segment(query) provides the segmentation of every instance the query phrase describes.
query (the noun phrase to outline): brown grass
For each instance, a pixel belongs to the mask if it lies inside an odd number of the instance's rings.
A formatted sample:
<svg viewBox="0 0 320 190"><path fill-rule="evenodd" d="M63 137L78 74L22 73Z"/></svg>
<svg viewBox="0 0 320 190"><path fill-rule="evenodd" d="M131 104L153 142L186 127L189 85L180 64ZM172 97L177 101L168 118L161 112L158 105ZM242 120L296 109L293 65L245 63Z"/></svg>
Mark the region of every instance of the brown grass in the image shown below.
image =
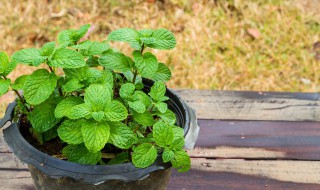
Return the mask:
<svg viewBox="0 0 320 190"><path fill-rule="evenodd" d="M10 54L19 49L34 46L38 47L49 41L54 41L58 32L64 29L75 28L87 23L93 24L94 28L89 38L93 40L104 40L110 31L123 27L130 27L138 29L147 28L166 28L174 32L177 39L177 47L171 51L153 51L157 54L160 61L168 64L173 71L173 77L167 86L174 88L214 89L225 90L289 91L319 91L319 62L314 57L315 52L312 48L313 44L320 41L320 18L317 9L313 10L320 2L309 0L311 4L301 4L299 0L292 1L288 0L279 1L275 0L230 0L226 1L218 0L189 1L185 0L141 0L127 1L107 0L89 0L85 1L73 0L66 1L40 0L14 0L0 2L0 50ZM33 69L20 65L9 77L13 80L22 73L31 73ZM128 53L131 51L127 44L113 43L114 46ZM0 99L0 111L4 106L5 100L13 98L10 94Z"/></svg>

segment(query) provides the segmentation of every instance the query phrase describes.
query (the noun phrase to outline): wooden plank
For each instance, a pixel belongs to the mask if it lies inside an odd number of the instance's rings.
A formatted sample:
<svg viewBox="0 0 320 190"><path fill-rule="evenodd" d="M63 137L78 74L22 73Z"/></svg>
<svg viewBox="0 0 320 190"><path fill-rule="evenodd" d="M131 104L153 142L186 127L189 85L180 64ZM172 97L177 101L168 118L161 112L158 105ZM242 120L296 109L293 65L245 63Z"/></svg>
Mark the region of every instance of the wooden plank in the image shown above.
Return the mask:
<svg viewBox="0 0 320 190"><path fill-rule="evenodd" d="M320 125L316 122L285 122L245 121L229 121L207 120L199 120L200 131L195 150L188 151L189 155L193 157L222 158L241 158L256 159L260 158L265 159L287 159L310 160L320 160Z"/></svg>
<svg viewBox="0 0 320 190"><path fill-rule="evenodd" d="M197 115L200 119L204 119L249 120L264 120L287 121L320 121L320 97L318 93L298 93L276 92L254 92L232 91L194 90L175 90L181 97L184 100L197 111Z"/></svg>
<svg viewBox="0 0 320 190"><path fill-rule="evenodd" d="M12 153L0 153L0 169L27 169L28 167L27 165L23 163Z"/></svg>
<svg viewBox="0 0 320 190"><path fill-rule="evenodd" d="M6 190L35 190L30 173L28 172L30 171L20 170L1 170L0 168L0 179L1 189Z"/></svg>

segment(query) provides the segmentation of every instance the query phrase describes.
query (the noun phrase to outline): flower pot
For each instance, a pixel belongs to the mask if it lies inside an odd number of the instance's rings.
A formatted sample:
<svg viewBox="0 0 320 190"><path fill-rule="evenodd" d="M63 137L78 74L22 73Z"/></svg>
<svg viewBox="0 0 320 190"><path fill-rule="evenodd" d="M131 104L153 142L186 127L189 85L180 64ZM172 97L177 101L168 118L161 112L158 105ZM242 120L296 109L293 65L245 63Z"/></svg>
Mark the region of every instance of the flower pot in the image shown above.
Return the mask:
<svg viewBox="0 0 320 190"><path fill-rule="evenodd" d="M131 163L127 163L112 165L83 165L58 159L44 153L35 148L24 139L19 130L20 122L16 123L12 122L10 126L3 130L5 140L15 155L23 162L28 164L36 189L66 189L70 190L74 189L78 190L83 189L127 189L141 189L145 190L150 189L166 189L170 176L172 166L168 163L163 163L160 154L152 165L146 168L137 168ZM167 89L166 95L170 98L168 101L168 106L176 115L177 125L184 128L185 136L185 148L190 149L194 147L198 135L199 129L196 119L194 110L189 107L173 92ZM12 102L7 108L5 116L0 122L0 127L3 127L6 122L11 121L16 103ZM153 83L152 81L144 79L145 91L149 91Z"/></svg>

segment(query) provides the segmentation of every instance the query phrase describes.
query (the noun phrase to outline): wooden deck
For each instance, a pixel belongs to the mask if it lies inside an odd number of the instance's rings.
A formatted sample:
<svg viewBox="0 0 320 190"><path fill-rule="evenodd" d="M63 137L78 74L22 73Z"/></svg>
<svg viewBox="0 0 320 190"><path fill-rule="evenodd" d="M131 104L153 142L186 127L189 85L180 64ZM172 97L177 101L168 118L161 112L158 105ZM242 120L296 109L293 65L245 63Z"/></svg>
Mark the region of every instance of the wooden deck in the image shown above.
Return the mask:
<svg viewBox="0 0 320 190"><path fill-rule="evenodd" d="M180 90L178 92L183 99L187 101L190 106L196 109L199 119L200 133L195 149L188 152L192 159L192 170L186 173L173 172L170 181L168 190L198 190L211 189L223 190L228 189L237 190L284 189L290 190L297 189L305 189L312 190L320 189L320 96L316 93L276 93L254 92L214 91ZM26 166L20 162L10 151L3 141L2 135L0 135L0 190L23 189L30 190L34 189L31 178Z"/></svg>

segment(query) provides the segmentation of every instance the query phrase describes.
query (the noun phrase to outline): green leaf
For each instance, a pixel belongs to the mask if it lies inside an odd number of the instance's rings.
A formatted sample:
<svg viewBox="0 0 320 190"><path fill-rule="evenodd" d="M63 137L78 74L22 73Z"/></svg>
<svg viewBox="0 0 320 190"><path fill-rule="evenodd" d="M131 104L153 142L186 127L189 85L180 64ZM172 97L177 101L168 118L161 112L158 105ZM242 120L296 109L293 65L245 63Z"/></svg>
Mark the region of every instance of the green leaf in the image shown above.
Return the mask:
<svg viewBox="0 0 320 190"><path fill-rule="evenodd" d="M89 68L87 71L87 77L86 81L91 84L94 83L98 82L103 76L102 72L99 70L95 68Z"/></svg>
<svg viewBox="0 0 320 190"><path fill-rule="evenodd" d="M176 126L172 126L172 130L174 135L174 141L180 139L180 138L184 138L184 129L180 127Z"/></svg>
<svg viewBox="0 0 320 190"><path fill-rule="evenodd" d="M161 121L159 121L153 125L153 136L155 140L155 141L159 146L164 148L171 144L173 141L173 136L174 138L173 132L171 126L169 126L163 122Z"/></svg>
<svg viewBox="0 0 320 190"><path fill-rule="evenodd" d="M175 115L171 110L167 109L168 110L164 113L158 112L155 114L158 115L162 120L170 125L171 125L175 124L176 120L176 116Z"/></svg>
<svg viewBox="0 0 320 190"><path fill-rule="evenodd" d="M33 110L27 115L28 119L31 123L32 127L39 133L43 133L43 132L47 131L52 128L57 124L59 123L60 119L56 118L54 112L56 106L56 102L49 99L49 100L46 101L37 106L35 106Z"/></svg>
<svg viewBox="0 0 320 190"><path fill-rule="evenodd" d="M70 47L77 49L80 49L82 54L82 55L89 56L95 55L99 55L111 48L110 47L108 44L99 42L85 41L73 46Z"/></svg>
<svg viewBox="0 0 320 190"><path fill-rule="evenodd" d="M108 165L109 165L119 164L131 161L129 159L129 154L127 152L123 152L118 154L114 157L114 158L110 160L107 164Z"/></svg>
<svg viewBox="0 0 320 190"><path fill-rule="evenodd" d="M134 111L133 116L134 120L144 126L152 126L154 123L155 122L151 113L147 111L143 113L135 113Z"/></svg>
<svg viewBox="0 0 320 190"><path fill-rule="evenodd" d="M16 67L17 63L16 61L11 61L10 63L9 56L4 52L0 52L0 76L6 76Z"/></svg>
<svg viewBox="0 0 320 190"><path fill-rule="evenodd" d="M21 75L21 76L17 78L13 84L11 86L14 90L18 90L23 89L24 85L25 82L28 77L28 75Z"/></svg>
<svg viewBox="0 0 320 190"><path fill-rule="evenodd" d="M132 83L133 82L134 74L132 71L127 71L123 73L123 74L128 81ZM136 74L136 78L135 83L137 89L137 84L143 83L142 82L142 77L138 74L137 76Z"/></svg>
<svg viewBox="0 0 320 190"><path fill-rule="evenodd" d="M27 102L32 105L37 105L43 102L47 99L48 99L54 90L56 86L57 81L57 77L55 74L51 73L44 69L40 69L35 71L30 75L29 75L25 81L23 88L24 92L24 96Z"/></svg>
<svg viewBox="0 0 320 190"><path fill-rule="evenodd" d="M127 99L127 98L131 97L135 90L135 85L131 83L126 83L122 85L119 92L120 93L120 97Z"/></svg>
<svg viewBox="0 0 320 190"><path fill-rule="evenodd" d="M89 107L84 103L82 104L76 105L70 108L68 112L66 114L67 117L71 119L75 119L86 118L90 116L91 115L91 111Z"/></svg>
<svg viewBox="0 0 320 190"><path fill-rule="evenodd" d="M7 67L3 74L0 74L1 77L1 75L5 76L9 75L16 67L17 66L17 62L15 60L11 60L13 61L9 62Z"/></svg>
<svg viewBox="0 0 320 190"><path fill-rule="evenodd" d="M154 30L151 36L142 38L141 39L147 46L155 49L168 50L173 49L176 45L176 40L173 34L169 31L165 29L156 29L158 30Z"/></svg>
<svg viewBox="0 0 320 190"><path fill-rule="evenodd" d="M112 102L107 105L104 111L105 113L105 115L108 121L121 121L127 118L128 114L128 112L125 106L120 102L116 100L113 100Z"/></svg>
<svg viewBox="0 0 320 190"><path fill-rule="evenodd" d="M79 144L81 145L67 145L67 146L63 148L62 152L67 158L68 156L68 161L73 162L75 162L81 164L97 164L97 163L101 158L101 152L97 152L93 153L88 151L84 144Z"/></svg>
<svg viewBox="0 0 320 190"><path fill-rule="evenodd" d="M90 24L85 24L87 25L83 25L79 30L72 29L66 30L61 31L58 35L58 42L63 45L67 45L67 46L76 44L87 32L90 27Z"/></svg>
<svg viewBox="0 0 320 190"><path fill-rule="evenodd" d="M23 49L14 53L12 56L12 59L19 63L26 64L34 66L38 66L45 61L46 57L45 56L41 56L40 51L40 50L33 48L26 48L28 49Z"/></svg>
<svg viewBox="0 0 320 190"><path fill-rule="evenodd" d="M150 98L147 94L142 91L135 91L134 95L132 95L140 101L143 102L143 103L147 109L150 105L151 103L151 102Z"/></svg>
<svg viewBox="0 0 320 190"><path fill-rule="evenodd" d="M156 72L155 73L151 78L156 81L160 81L165 82L170 80L172 76L170 69L163 63L158 63L158 67Z"/></svg>
<svg viewBox="0 0 320 190"><path fill-rule="evenodd" d="M184 146L185 142L183 137L181 137L177 139L173 141L174 142L170 145L170 149L175 150L181 150Z"/></svg>
<svg viewBox="0 0 320 190"><path fill-rule="evenodd" d="M55 51L55 52L52 56L51 60L48 63L50 66L64 68L78 68L82 67L86 65L86 63L83 56L78 52L68 49L59 49Z"/></svg>
<svg viewBox="0 0 320 190"><path fill-rule="evenodd" d="M93 112L91 116L92 116L93 119L99 122L105 119L105 115L103 111L98 111L100 112Z"/></svg>
<svg viewBox="0 0 320 190"><path fill-rule="evenodd" d="M7 92L8 92L10 86L11 80L9 79L4 79L0 78L0 96L1 96Z"/></svg>
<svg viewBox="0 0 320 190"><path fill-rule="evenodd" d="M110 135L109 142L121 149L128 149L134 144L137 142L137 138L136 136L130 128L126 125L120 122L111 122L109 123L110 127Z"/></svg>
<svg viewBox="0 0 320 190"><path fill-rule="evenodd" d="M183 150L178 150L180 151L174 151L174 157L171 161L173 167L179 170L177 171L179 172L185 172L189 170L191 166L191 162L190 158L187 153Z"/></svg>
<svg viewBox="0 0 320 190"><path fill-rule="evenodd" d="M156 160L157 156L157 151L153 145L148 143L145 143L141 144L135 148L133 153L132 156L132 161L136 168L145 168L149 166Z"/></svg>
<svg viewBox="0 0 320 190"><path fill-rule="evenodd" d="M168 108L166 103L162 102L158 102L157 104L156 102L156 108L160 111L158 112L165 113L166 112Z"/></svg>
<svg viewBox="0 0 320 190"><path fill-rule="evenodd" d="M105 122L94 122L86 121L88 122L84 122L82 127L81 130L83 138L85 145L90 152L97 152L101 150L105 145L108 142L110 134L110 129L109 125Z"/></svg>
<svg viewBox="0 0 320 190"><path fill-rule="evenodd" d="M46 132L42 133L42 136L43 142L46 142L57 137L58 135L57 130L57 126L54 127L50 129L51 130L45 131Z"/></svg>
<svg viewBox="0 0 320 190"><path fill-rule="evenodd" d="M128 102L129 107L136 111L136 112L140 113L144 113L146 111L146 107L143 102L139 101L135 101L133 102Z"/></svg>
<svg viewBox="0 0 320 190"><path fill-rule="evenodd" d="M166 162L164 163L171 161L174 157L174 152L172 150L168 149L164 149L162 156L163 162Z"/></svg>
<svg viewBox="0 0 320 190"><path fill-rule="evenodd" d="M159 81L155 82L151 88L150 92L149 93L149 94L154 100L159 101L163 100L164 97L166 92L166 87L164 83Z"/></svg>
<svg viewBox="0 0 320 190"><path fill-rule="evenodd" d="M98 83L108 87L111 92L113 91L113 87L114 83L113 78L113 74L111 72L107 70L104 70L100 73L102 73L102 77L99 79Z"/></svg>
<svg viewBox="0 0 320 190"><path fill-rule="evenodd" d="M84 103L83 99L79 97L70 96L60 102L55 109L55 117L57 118L61 118L68 115L68 114L72 108L73 107L80 104Z"/></svg>
<svg viewBox="0 0 320 190"><path fill-rule="evenodd" d="M119 71L123 72L130 71L131 69L132 62L131 58L128 57L121 53L108 50L110 51L105 52L99 59L99 64L105 67L106 69Z"/></svg>
<svg viewBox="0 0 320 190"><path fill-rule="evenodd" d="M57 131L60 138L60 139L69 144L79 144L83 143L83 139L81 131L83 120L66 120L60 125Z"/></svg>
<svg viewBox="0 0 320 190"><path fill-rule="evenodd" d="M77 78L74 78L70 80L65 83L62 87L63 91L66 92L73 92L78 90L84 87L85 85L80 82Z"/></svg>
<svg viewBox="0 0 320 190"><path fill-rule="evenodd" d="M158 63L157 59L153 54L149 52L145 53L142 55L140 51L137 50L133 52L133 57L134 61L139 73L141 74L141 76L148 78L152 78L156 72L158 68Z"/></svg>
<svg viewBox="0 0 320 190"><path fill-rule="evenodd" d="M40 50L40 55L43 56L50 56L54 53L55 49L55 42L49 42L45 44L44 44Z"/></svg>
<svg viewBox="0 0 320 190"><path fill-rule="evenodd" d="M137 49L141 49L141 45L139 37L139 33L135 30L130 28L123 28L121 29L115 30L111 32L108 36L108 40L112 41L116 41L125 42L129 43L132 48Z"/></svg>
<svg viewBox="0 0 320 190"><path fill-rule="evenodd" d="M105 86L98 84L92 84L87 88L85 92L84 99L85 103L90 107L91 107L92 111L96 112L97 111L103 111L107 104L111 102L111 93L109 89Z"/></svg>

